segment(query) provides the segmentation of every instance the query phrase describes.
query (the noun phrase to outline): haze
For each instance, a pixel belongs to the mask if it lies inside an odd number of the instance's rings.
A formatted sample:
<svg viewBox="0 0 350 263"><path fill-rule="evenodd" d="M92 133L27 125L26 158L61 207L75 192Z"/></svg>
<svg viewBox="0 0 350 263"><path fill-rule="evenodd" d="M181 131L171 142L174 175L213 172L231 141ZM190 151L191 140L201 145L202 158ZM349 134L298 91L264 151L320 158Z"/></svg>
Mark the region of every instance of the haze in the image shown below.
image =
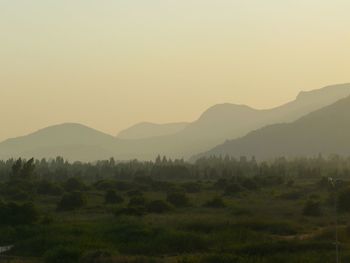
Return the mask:
<svg viewBox="0 0 350 263"><path fill-rule="evenodd" d="M28 133L42 127L64 122L80 122L111 134L140 121L168 122L177 121L193 121L205 109L217 103L227 102L247 104L257 108L269 108L293 99L300 90L311 90L330 84L348 82L350 63L350 15L350 2L345 0L322 1L312 0L260 1L210 0L139 0L111 1L63 0L59 1L39 0L34 1L0 0L0 109L2 125L0 131L0 140Z"/></svg>

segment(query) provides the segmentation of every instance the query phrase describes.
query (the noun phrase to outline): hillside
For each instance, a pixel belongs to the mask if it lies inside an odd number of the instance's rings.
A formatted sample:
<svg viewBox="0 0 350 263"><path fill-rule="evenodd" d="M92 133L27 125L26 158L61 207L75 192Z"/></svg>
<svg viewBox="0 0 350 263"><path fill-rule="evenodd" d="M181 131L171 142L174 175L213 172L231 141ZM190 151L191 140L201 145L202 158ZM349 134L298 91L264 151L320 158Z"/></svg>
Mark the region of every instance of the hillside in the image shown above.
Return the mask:
<svg viewBox="0 0 350 263"><path fill-rule="evenodd" d="M174 134L179 132L189 125L185 122L176 123L162 124L158 124L146 122L144 122L135 125L120 132L117 136L117 138L122 139L142 139L162 136Z"/></svg>
<svg viewBox="0 0 350 263"><path fill-rule="evenodd" d="M330 155L328 154L350 155L350 119L349 115L350 109L350 96L329 106L309 114L292 123L276 124L254 131L244 137L224 143L207 152L196 157L197 158L204 156L219 155L228 155L236 157L243 156L254 156L259 159L268 159L283 156L289 157L304 156L314 156L319 154Z"/></svg>
<svg viewBox="0 0 350 263"><path fill-rule="evenodd" d="M329 86L321 89L305 92L301 92L296 99L288 103L272 109L258 110L244 105L228 104L221 104L213 106L204 112L199 119L191 123L183 130L175 134L153 138L130 141L128 145L119 149L119 153L128 158L152 159L159 154L163 154L171 157L180 158L188 158L197 153L206 151L227 140L241 137L252 131L263 127L267 125L284 122L292 122L309 113L326 106L330 105L338 100L350 95L350 84Z"/></svg>
<svg viewBox="0 0 350 263"><path fill-rule="evenodd" d="M46 128L25 136L9 139L1 143L0 144L0 157L4 158L15 157L20 157L53 158L57 156L63 156L71 160L82 160L87 161L96 160L105 157L111 157L114 146L116 141L114 137L80 124L70 123L57 125Z"/></svg>

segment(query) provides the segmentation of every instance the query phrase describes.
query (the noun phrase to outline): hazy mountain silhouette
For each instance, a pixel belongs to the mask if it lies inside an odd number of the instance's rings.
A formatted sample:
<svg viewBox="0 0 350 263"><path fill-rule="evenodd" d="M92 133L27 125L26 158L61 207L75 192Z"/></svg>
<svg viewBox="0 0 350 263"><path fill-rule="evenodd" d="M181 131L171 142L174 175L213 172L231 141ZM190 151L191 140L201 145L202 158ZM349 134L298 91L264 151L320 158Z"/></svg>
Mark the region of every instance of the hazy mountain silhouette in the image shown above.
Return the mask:
<svg viewBox="0 0 350 263"><path fill-rule="evenodd" d="M29 135L4 141L0 145L0 158L17 157L21 156L26 157L48 158L60 155L71 160L77 160L90 161L112 157L123 160L136 158L144 160L154 159L159 154L174 158L188 158L198 153L207 151L227 140L239 138L254 130L273 124L282 122L287 123L292 122L309 113L332 104L341 99L350 95L350 84L342 84L308 92L301 92L294 101L272 109L258 110L244 105L226 104L215 105L203 113L198 120L186 125L182 124L184 128L180 129L179 124L170 124L157 126L151 125L133 127L121 134L125 139L117 138L79 124L63 124L46 128ZM173 134L158 136L162 133L174 131L175 127L180 130ZM154 136L151 135L154 130Z"/></svg>
<svg viewBox="0 0 350 263"><path fill-rule="evenodd" d="M259 159L268 159L283 156L287 157L306 156L315 156L319 154L329 155L331 154L350 155L350 96L329 106L311 113L292 123L276 124L254 131L244 137L230 141L224 143L207 152L196 157L197 158L204 156L220 155L224 156L227 155L236 157L245 156L254 156Z"/></svg>
<svg viewBox="0 0 350 263"><path fill-rule="evenodd" d="M103 157L108 158L113 155L113 149L116 142L114 137L80 124L68 123L65 124L57 125L46 128L25 136L6 140L0 144L0 157L4 158L15 157L20 157L53 158L57 156L63 156L71 160L82 160L86 161L99 159Z"/></svg>
<svg viewBox="0 0 350 263"><path fill-rule="evenodd" d="M350 95L350 84L329 86L321 89L307 92L301 92L294 101L272 109L262 110L258 110L244 105L226 104L215 105L203 113L201 117L176 134L143 140L137 140L121 151L125 159L135 157L145 159L153 159L158 153L173 157L182 158L180 157L188 158L197 153L206 151L221 143L229 139L234 139L245 135L251 131L271 124L283 122L291 122L311 112L331 104L342 98Z"/></svg>
<svg viewBox="0 0 350 263"><path fill-rule="evenodd" d="M146 122L144 122L135 125L120 132L117 136L117 138L122 139L142 139L162 136L174 134L184 129L190 123L182 122L178 123L158 124Z"/></svg>

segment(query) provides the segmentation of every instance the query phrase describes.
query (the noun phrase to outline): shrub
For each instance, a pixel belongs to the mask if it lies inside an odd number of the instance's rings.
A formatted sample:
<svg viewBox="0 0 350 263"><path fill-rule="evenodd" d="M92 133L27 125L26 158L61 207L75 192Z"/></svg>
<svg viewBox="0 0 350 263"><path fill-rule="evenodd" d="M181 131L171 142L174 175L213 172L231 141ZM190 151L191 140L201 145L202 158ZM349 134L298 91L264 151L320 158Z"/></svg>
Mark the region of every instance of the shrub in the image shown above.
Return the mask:
<svg viewBox="0 0 350 263"><path fill-rule="evenodd" d="M114 215L118 217L123 215L132 216L142 216L146 214L146 210L144 206L134 206L132 207L120 208L115 211L114 214Z"/></svg>
<svg viewBox="0 0 350 263"><path fill-rule="evenodd" d="M183 193L177 192L172 193L168 194L167 199L168 202L173 205L177 207L184 207L189 205L189 200L187 196Z"/></svg>
<svg viewBox="0 0 350 263"><path fill-rule="evenodd" d="M143 196L143 195L142 191L138 190L132 190L127 192L127 196L132 197L139 196Z"/></svg>
<svg viewBox="0 0 350 263"><path fill-rule="evenodd" d="M350 190L349 188L340 192L337 198L337 205L339 212L345 213L350 212Z"/></svg>
<svg viewBox="0 0 350 263"><path fill-rule="evenodd" d="M233 255L227 254L215 254L211 255L208 255L203 257L200 262L203 263L225 263L240 262L238 257Z"/></svg>
<svg viewBox="0 0 350 263"><path fill-rule="evenodd" d="M170 207L168 203L162 200L155 200L151 202L147 205L147 208L148 212L153 213L164 213L170 210Z"/></svg>
<svg viewBox="0 0 350 263"><path fill-rule="evenodd" d="M123 197L119 195L113 190L108 190L105 195L105 203L108 204L119 204L124 202L124 201Z"/></svg>
<svg viewBox="0 0 350 263"><path fill-rule="evenodd" d="M26 203L22 205L21 205L14 203L9 203L7 204L1 204L0 207L0 224L7 225L22 225L31 224L37 221L39 216L39 214L37 210L33 204L31 203Z"/></svg>
<svg viewBox="0 0 350 263"><path fill-rule="evenodd" d="M113 253L107 250L96 250L94 251L90 251L84 254L81 258L79 262L82 263L113 263Z"/></svg>
<svg viewBox="0 0 350 263"><path fill-rule="evenodd" d="M46 263L74 263L79 262L80 255L80 251L78 249L70 247L64 247L60 246L53 249L45 253L44 258Z"/></svg>
<svg viewBox="0 0 350 263"><path fill-rule="evenodd" d="M63 186L66 191L70 192L77 191L81 191L86 189L86 187L84 183L79 179L74 177L67 179Z"/></svg>
<svg viewBox="0 0 350 263"><path fill-rule="evenodd" d="M132 197L129 201L128 207L129 205L129 207L140 206L145 206L146 204L146 199L142 196L136 196Z"/></svg>
<svg viewBox="0 0 350 263"><path fill-rule="evenodd" d="M42 180L38 183L37 188L37 193L41 195L58 196L62 194L63 190L60 186L52 183L46 180Z"/></svg>
<svg viewBox="0 0 350 263"><path fill-rule="evenodd" d="M316 201L310 200L305 204L305 205L303 209L303 215L306 216L318 216L322 215L322 212L320 207L320 203Z"/></svg>
<svg viewBox="0 0 350 263"><path fill-rule="evenodd" d="M303 197L304 193L300 191L291 191L289 192L283 193L278 196L280 199L289 200L297 200Z"/></svg>
<svg viewBox="0 0 350 263"><path fill-rule="evenodd" d="M240 184L233 182L232 182L227 185L226 184L225 190L225 194L227 195L231 195L236 194L243 191L244 189Z"/></svg>
<svg viewBox="0 0 350 263"><path fill-rule="evenodd" d="M71 193L65 194L60 201L57 206L57 210L62 211L69 211L73 210L78 209L86 205L86 200L83 194L79 192L73 192Z"/></svg>
<svg viewBox="0 0 350 263"><path fill-rule="evenodd" d="M94 187L98 190L104 191L111 190L115 189L117 186L117 181L109 180L101 180L97 182L94 185Z"/></svg>
<svg viewBox="0 0 350 263"><path fill-rule="evenodd" d="M182 186L184 190L188 193L197 193L201 191L201 185L199 183L191 182L187 182L189 183L184 183Z"/></svg>
<svg viewBox="0 0 350 263"><path fill-rule="evenodd" d="M226 207L224 200L220 197L216 196L218 197L214 197L211 201L210 199L205 205L206 207L217 208L222 208Z"/></svg>

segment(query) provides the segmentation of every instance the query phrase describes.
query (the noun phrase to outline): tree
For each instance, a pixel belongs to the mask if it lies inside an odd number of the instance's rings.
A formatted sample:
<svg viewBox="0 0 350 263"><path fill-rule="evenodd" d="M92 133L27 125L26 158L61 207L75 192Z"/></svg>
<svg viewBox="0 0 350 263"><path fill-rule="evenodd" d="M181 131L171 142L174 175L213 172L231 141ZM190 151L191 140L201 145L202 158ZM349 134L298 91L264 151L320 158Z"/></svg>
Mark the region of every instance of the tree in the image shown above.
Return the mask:
<svg viewBox="0 0 350 263"><path fill-rule="evenodd" d="M86 189L86 187L84 183L80 180L80 179L73 177L65 181L64 186L64 188L65 190L70 192L75 191L81 191Z"/></svg>
<svg viewBox="0 0 350 263"><path fill-rule="evenodd" d="M86 200L84 195L80 192L72 192L64 195L60 201L57 206L57 210L60 211L68 211L75 210L81 208L86 205Z"/></svg>
<svg viewBox="0 0 350 263"><path fill-rule="evenodd" d="M25 162L20 158L12 165L12 179L27 179L32 177L35 169L34 158L32 158Z"/></svg>
<svg viewBox="0 0 350 263"><path fill-rule="evenodd" d="M189 205L189 200L187 196L183 193L177 192L172 192L174 193L169 193L167 197L167 201L171 204L177 207L184 207Z"/></svg>
<svg viewBox="0 0 350 263"><path fill-rule="evenodd" d="M221 197L217 196L207 202L205 205L206 207L217 208L222 208L226 207L226 205L224 201Z"/></svg>
<svg viewBox="0 0 350 263"><path fill-rule="evenodd" d="M58 246L60 247L56 247L51 250L47 251L44 256L45 262L48 263L63 263L61 262L70 263L74 263L79 262L79 259L81 255L81 253L78 249L71 246Z"/></svg>
<svg viewBox="0 0 350 263"><path fill-rule="evenodd" d="M39 214L35 206L31 203L26 203L22 205L15 203L11 202L6 204L4 203L0 204L0 224L7 225L24 225L31 224L37 221L39 216Z"/></svg>
<svg viewBox="0 0 350 263"><path fill-rule="evenodd" d="M24 163L21 171L21 175L23 179L27 179L32 177L34 173L35 169L34 158L31 158L31 159Z"/></svg>
<svg viewBox="0 0 350 263"><path fill-rule="evenodd" d="M337 199L337 207L339 211L339 212L346 213L350 212L350 188L348 188L346 189L341 191L338 196Z"/></svg>
<svg viewBox="0 0 350 263"><path fill-rule="evenodd" d="M136 207L143 206L143 208L146 204L146 199L141 195L137 196L134 196L130 198L128 206L131 207Z"/></svg>
<svg viewBox="0 0 350 263"><path fill-rule="evenodd" d="M303 209L303 215L306 216L320 216L322 215L321 206L320 208L320 203L316 201L310 200L305 204L305 205Z"/></svg>
<svg viewBox="0 0 350 263"><path fill-rule="evenodd" d="M123 197L119 195L113 190L108 190L105 195L105 203L108 204L119 204L124 202L124 201Z"/></svg>
<svg viewBox="0 0 350 263"><path fill-rule="evenodd" d="M38 182L37 187L37 193L41 195L56 196L58 196L62 194L63 190L59 185L52 183L46 180L42 180Z"/></svg>
<svg viewBox="0 0 350 263"><path fill-rule="evenodd" d="M162 200L153 200L155 201L151 201L147 206L147 208L148 212L153 213L164 213L170 210L171 209L169 204L166 202Z"/></svg>

